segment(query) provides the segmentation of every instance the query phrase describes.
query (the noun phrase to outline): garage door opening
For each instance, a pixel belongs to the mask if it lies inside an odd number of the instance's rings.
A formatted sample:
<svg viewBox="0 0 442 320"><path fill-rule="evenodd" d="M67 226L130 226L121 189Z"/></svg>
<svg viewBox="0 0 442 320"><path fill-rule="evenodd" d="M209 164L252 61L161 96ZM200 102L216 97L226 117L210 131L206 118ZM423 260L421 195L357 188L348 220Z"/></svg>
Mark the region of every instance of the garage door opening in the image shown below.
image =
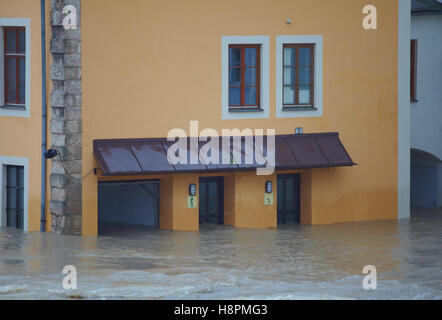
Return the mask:
<svg viewBox="0 0 442 320"><path fill-rule="evenodd" d="M122 181L120 182L101 182L98 186L98 231L100 235L136 229L150 229L159 227L159 181L136 181L126 182Z"/></svg>

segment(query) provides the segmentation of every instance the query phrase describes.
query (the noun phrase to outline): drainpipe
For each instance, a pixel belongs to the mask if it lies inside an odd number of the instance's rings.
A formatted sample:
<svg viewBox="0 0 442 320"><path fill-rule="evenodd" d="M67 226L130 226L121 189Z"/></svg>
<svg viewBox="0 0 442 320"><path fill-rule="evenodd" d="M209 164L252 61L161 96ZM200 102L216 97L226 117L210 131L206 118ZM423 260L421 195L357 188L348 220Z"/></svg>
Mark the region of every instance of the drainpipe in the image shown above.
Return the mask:
<svg viewBox="0 0 442 320"><path fill-rule="evenodd" d="M42 130L41 171L41 212L40 231L45 232L46 216L46 162L45 153L47 146L47 112L46 89L46 48L45 25L45 0L41 0L41 45L42 67Z"/></svg>

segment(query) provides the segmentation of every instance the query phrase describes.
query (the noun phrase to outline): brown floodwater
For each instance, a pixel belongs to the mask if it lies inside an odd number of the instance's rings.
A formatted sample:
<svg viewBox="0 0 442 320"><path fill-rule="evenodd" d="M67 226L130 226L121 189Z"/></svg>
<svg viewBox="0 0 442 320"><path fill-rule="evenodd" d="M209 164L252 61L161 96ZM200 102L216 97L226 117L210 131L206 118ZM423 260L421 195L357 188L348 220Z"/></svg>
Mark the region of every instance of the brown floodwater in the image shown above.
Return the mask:
<svg viewBox="0 0 442 320"><path fill-rule="evenodd" d="M442 299L442 209L436 210L415 210L411 219L402 221L382 221L321 226L307 226L293 225L274 230L249 230L218 226L203 225L199 233L188 233L148 229L125 229L118 232L109 230L103 236L95 237L64 236L51 233L25 233L12 229L0 228L0 299L68 299L72 298L95 299ZM364 290L362 286L363 275L362 270L367 264L377 267L377 290ZM62 271L65 265L74 265L77 270L77 290L64 290L62 284L65 275Z"/></svg>

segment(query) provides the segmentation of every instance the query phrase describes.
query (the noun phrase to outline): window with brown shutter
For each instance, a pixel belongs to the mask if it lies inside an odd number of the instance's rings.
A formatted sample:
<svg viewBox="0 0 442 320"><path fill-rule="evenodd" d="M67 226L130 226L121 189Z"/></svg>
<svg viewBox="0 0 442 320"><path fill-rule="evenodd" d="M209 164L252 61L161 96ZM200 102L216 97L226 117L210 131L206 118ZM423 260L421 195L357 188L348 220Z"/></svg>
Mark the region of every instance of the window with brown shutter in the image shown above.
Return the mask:
<svg viewBox="0 0 442 320"><path fill-rule="evenodd" d="M314 107L314 52L315 44L284 44L283 49L283 64L282 68L283 84L283 108L293 108L300 107L304 108L309 107Z"/></svg>
<svg viewBox="0 0 442 320"><path fill-rule="evenodd" d="M4 51L4 90L5 104L20 107L25 107L25 98L26 86L25 82L26 68L26 58L25 35L25 27L3 27Z"/></svg>
<svg viewBox="0 0 442 320"><path fill-rule="evenodd" d="M237 44L233 45L229 45L229 110L248 109L256 109L260 107L260 89L261 67L261 45L249 44Z"/></svg>

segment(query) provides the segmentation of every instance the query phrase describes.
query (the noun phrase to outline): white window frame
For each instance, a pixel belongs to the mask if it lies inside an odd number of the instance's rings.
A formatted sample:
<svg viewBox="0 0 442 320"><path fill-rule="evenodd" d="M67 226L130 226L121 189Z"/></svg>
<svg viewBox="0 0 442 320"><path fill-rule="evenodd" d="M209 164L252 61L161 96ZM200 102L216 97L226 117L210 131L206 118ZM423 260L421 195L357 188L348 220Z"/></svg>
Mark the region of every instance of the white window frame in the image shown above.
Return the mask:
<svg viewBox="0 0 442 320"><path fill-rule="evenodd" d="M223 36L222 39L222 119L268 119L270 114L269 83L269 36ZM229 44L261 44L261 66L260 99L261 97L260 106L261 110L245 111L234 111L236 112L229 111L229 78L228 74L229 70Z"/></svg>
<svg viewBox="0 0 442 320"><path fill-rule="evenodd" d="M0 116L9 116L30 118L30 105L31 91L30 87L31 71L31 58L30 23L30 18L0 18L0 91ZM25 107L16 109L12 108L5 108L4 85L4 72L5 66L4 66L3 27L25 27L25 40L26 49L25 56L26 60L25 83Z"/></svg>
<svg viewBox="0 0 442 320"><path fill-rule="evenodd" d="M323 35L285 35L285 36L276 36L276 118L316 117L323 117ZM314 61L314 109L308 110L303 109L297 110L283 110L283 77L282 73L283 61L283 44L315 44Z"/></svg>
<svg viewBox="0 0 442 320"><path fill-rule="evenodd" d="M10 157L0 156L0 180L1 184L0 193L0 226L3 227L7 225L6 200L6 166L10 165L15 166L24 166L24 218L23 229L26 233L29 229L28 228L29 219L28 212L29 186L29 159L20 157Z"/></svg>

